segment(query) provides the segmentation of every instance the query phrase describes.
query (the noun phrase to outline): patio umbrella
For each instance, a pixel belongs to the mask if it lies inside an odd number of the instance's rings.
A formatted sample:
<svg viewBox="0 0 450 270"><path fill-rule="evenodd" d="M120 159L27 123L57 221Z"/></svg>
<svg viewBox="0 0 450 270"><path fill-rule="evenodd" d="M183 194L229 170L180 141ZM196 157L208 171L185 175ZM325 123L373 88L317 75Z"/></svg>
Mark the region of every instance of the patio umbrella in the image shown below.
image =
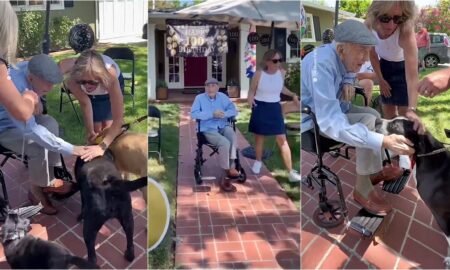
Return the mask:
<svg viewBox="0 0 450 270"><path fill-rule="evenodd" d="M205 2L186 8L176 12L178 14L186 14L189 18L206 19L213 17L217 20L235 23L246 23L255 25L270 26L271 28L271 39L269 45L270 48L274 31L274 27L284 27L292 29L299 29L300 13L300 1L270 0L210 0Z"/></svg>

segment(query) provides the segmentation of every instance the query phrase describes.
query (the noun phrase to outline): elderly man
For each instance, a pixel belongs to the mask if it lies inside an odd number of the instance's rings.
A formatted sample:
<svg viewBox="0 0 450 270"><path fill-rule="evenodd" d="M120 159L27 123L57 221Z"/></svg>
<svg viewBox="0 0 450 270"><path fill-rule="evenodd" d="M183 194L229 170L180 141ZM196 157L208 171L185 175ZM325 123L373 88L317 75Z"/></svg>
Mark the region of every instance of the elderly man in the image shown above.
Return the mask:
<svg viewBox="0 0 450 270"><path fill-rule="evenodd" d="M353 83L355 74L368 59L370 50L376 43L376 39L364 24L355 20L348 20L335 27L335 42L318 47L311 53L306 56L302 62L301 77L301 99L304 104L309 106L316 115L321 134L333 139L356 147L356 164L357 180L353 194L354 200L369 212L376 215L385 215L392 209L389 203L372 186L382 181L397 179L403 173L399 167L382 167L382 148L386 148L401 154L410 154L414 151L411 147L411 142L401 135L391 135L387 136L374 132L376 119L380 118L379 113L370 107L361 107L352 105L349 101L353 95L351 91L352 87L344 87L344 85ZM302 133L312 128L312 119L304 116L302 120Z"/></svg>
<svg viewBox="0 0 450 270"><path fill-rule="evenodd" d="M41 212L47 214L56 214L57 210L52 204L47 195L53 192L62 194L70 192L72 187L70 183L54 178L54 166L61 166L60 158L58 153L69 155L83 155L88 147L74 146L58 137L59 129L58 124L54 118L48 115L42 115L42 104L37 104L33 117L26 122L19 122L9 115L3 106L0 106L0 145L20 154L25 154L28 158L28 171L31 184L29 195L30 200L35 203L40 201L44 207ZM35 91L38 96L43 96L52 90L54 84L61 82L63 78L55 62L47 55L42 54L33 57L29 62L19 62L15 68L11 68L10 73L11 78L16 87L21 93L29 89Z"/></svg>
<svg viewBox="0 0 450 270"><path fill-rule="evenodd" d="M205 81L205 93L197 95L192 106L191 113L192 118L200 120L200 132L203 132L208 142L219 147L219 154L220 166L226 171L226 176L220 182L221 189L226 192L232 192L236 191L236 187L231 184L230 178L235 178L239 176L239 172L234 167L234 161L236 158L236 135L228 120L229 117L233 117L237 115L237 111L235 106L225 94L218 92L219 89L218 82L214 77Z"/></svg>

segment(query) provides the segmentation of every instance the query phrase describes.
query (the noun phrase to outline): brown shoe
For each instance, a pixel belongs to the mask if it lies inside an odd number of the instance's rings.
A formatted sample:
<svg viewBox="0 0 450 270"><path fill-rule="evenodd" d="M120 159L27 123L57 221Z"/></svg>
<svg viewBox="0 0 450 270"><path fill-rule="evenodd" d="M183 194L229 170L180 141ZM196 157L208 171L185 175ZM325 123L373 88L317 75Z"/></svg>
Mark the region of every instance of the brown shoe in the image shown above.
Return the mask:
<svg viewBox="0 0 450 270"><path fill-rule="evenodd" d="M229 168L231 169L227 170L227 177L232 178L236 178L240 176L240 173L234 168Z"/></svg>
<svg viewBox="0 0 450 270"><path fill-rule="evenodd" d="M404 172L403 168L396 166L394 166L388 165L384 167L382 171L377 174L373 176L370 176L370 179L373 185L377 185L379 183L383 181L391 181L396 180L401 176L402 176Z"/></svg>
<svg viewBox="0 0 450 270"><path fill-rule="evenodd" d="M354 190L353 193L353 197L355 201L359 203L362 207L370 213L374 215L383 216L387 215L392 209L392 208L389 203L388 203L379 195L378 195L376 190L372 190L369 194L368 198L367 199L362 196L358 191Z"/></svg>
<svg viewBox="0 0 450 270"><path fill-rule="evenodd" d="M46 193L51 193L66 194L72 191L74 187L74 185L72 182L66 181L60 179L56 179L52 181L50 186L44 187L42 189L43 192Z"/></svg>
<svg viewBox="0 0 450 270"><path fill-rule="evenodd" d="M236 192L237 190L237 188L232 184L230 179L224 178L220 181L220 187L222 191L227 192Z"/></svg>
<svg viewBox="0 0 450 270"><path fill-rule="evenodd" d="M30 190L28 193L28 198L30 202L34 205L41 203L43 207L40 211L42 213L48 215L54 215L58 213L58 210L54 207L49 199L46 194L42 192L42 188L40 187L34 186L36 187L32 187L33 191ZM35 192L36 196L33 194Z"/></svg>

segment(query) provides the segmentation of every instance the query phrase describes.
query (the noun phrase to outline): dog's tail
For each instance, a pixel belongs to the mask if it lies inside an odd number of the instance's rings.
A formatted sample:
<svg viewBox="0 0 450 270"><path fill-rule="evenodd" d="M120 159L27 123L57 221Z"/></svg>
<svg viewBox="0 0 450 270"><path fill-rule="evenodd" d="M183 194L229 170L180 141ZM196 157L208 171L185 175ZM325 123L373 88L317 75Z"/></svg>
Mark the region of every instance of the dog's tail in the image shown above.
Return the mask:
<svg viewBox="0 0 450 270"><path fill-rule="evenodd" d="M147 177L142 177L135 180L130 181L124 180L117 180L113 182L113 184L118 190L126 192L131 192L139 189L143 187L147 186L148 181Z"/></svg>
<svg viewBox="0 0 450 270"><path fill-rule="evenodd" d="M96 264L89 261L83 258L76 256L74 256L70 255L69 262L71 265L75 265L76 266L80 269L100 269L100 267Z"/></svg>

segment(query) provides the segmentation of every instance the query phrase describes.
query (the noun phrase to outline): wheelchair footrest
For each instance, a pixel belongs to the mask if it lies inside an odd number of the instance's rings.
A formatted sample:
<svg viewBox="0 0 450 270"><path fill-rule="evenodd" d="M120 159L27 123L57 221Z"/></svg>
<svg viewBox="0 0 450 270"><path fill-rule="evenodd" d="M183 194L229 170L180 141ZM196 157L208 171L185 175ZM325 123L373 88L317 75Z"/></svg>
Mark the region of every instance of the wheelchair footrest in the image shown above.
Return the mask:
<svg viewBox="0 0 450 270"><path fill-rule="evenodd" d="M368 212L364 209L361 209L352 219L350 222L350 228L358 232L364 237L372 237L381 224L384 218L385 217L374 215Z"/></svg>
<svg viewBox="0 0 450 270"><path fill-rule="evenodd" d="M37 204L39 205L34 205L22 207L16 209L12 209L8 211L11 212L18 214L21 217L29 219L30 218L39 213L39 212L43 207L41 203Z"/></svg>
<svg viewBox="0 0 450 270"><path fill-rule="evenodd" d="M407 183L410 177L411 172L409 171L411 170L404 170L404 171L403 175L398 178L397 180L393 181L387 181L383 183L382 190L390 193L397 194L398 194L403 190Z"/></svg>

